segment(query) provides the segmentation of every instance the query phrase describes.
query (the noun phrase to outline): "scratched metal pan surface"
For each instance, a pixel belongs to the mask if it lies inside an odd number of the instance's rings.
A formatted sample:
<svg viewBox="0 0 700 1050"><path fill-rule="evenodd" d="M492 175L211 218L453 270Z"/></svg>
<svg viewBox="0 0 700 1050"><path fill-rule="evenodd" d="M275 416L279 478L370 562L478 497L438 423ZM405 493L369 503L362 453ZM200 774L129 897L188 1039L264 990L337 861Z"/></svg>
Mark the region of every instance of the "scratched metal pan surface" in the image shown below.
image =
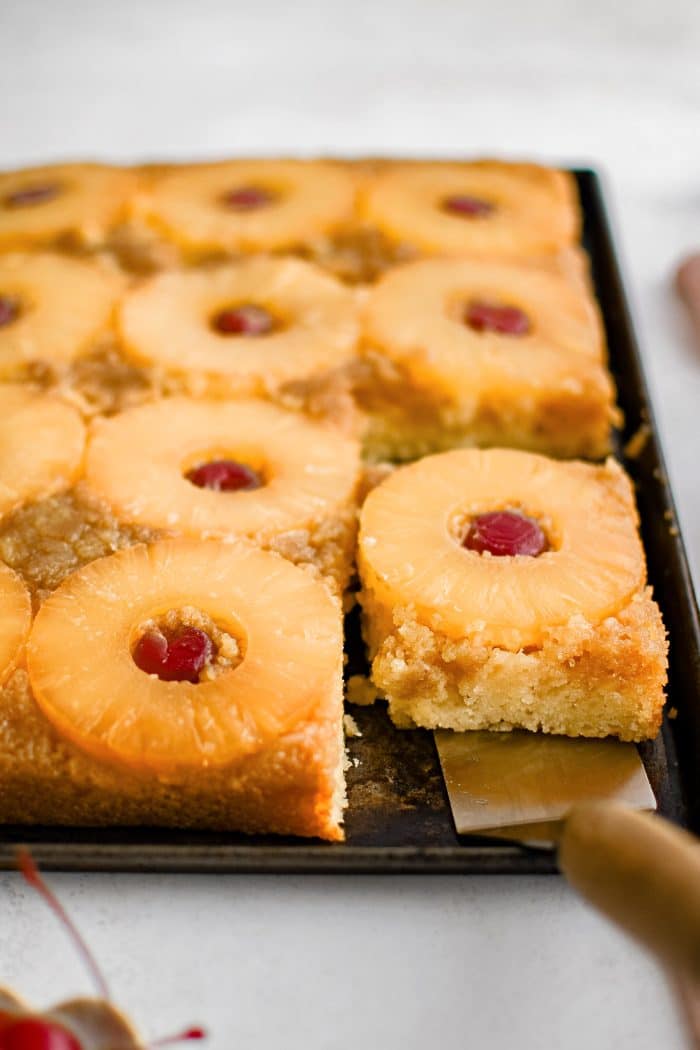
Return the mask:
<svg viewBox="0 0 700 1050"><path fill-rule="evenodd" d="M79 829L68 827L5 827L0 833L0 866L11 867L18 843L30 843L35 859L48 869L120 871L376 873L549 873L557 870L553 853L455 833L432 735L425 731L395 731L380 704L351 710L363 734L348 741L352 762L348 774L349 807L346 818L347 842L338 846L307 840L143 828ZM671 637L669 703L673 718L666 718L660 738L640 749L662 814L700 831L700 685L700 632L696 602L659 444L597 175L587 170L576 172L585 218L584 243L591 256L596 289L606 324L611 363L626 424L619 441L620 457L636 483L650 577ZM348 674L366 670L356 617L348 622ZM625 443L642 429L648 437L633 459L624 455Z"/></svg>

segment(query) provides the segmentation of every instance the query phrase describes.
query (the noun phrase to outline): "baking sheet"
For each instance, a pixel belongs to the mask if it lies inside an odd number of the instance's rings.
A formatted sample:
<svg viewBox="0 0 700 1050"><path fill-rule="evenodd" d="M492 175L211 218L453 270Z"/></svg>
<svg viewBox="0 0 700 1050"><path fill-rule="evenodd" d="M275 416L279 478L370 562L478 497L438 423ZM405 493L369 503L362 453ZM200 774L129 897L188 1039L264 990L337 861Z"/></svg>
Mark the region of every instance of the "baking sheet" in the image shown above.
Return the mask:
<svg viewBox="0 0 700 1050"><path fill-rule="evenodd" d="M0 867L12 867L18 843L30 844L35 860L47 869L121 871L385 873L544 873L557 871L553 852L455 833L432 734L424 731L397 731L392 726L381 703L369 708L349 706L362 735L349 739L347 842L334 845L300 839L140 828L97 829L6 827L0 831ZM591 256L595 286L606 325L611 365L626 422L619 443L620 457L635 482L651 581L671 638L668 712L659 739L640 748L658 804L659 812L678 823L700 831L700 682L700 631L697 606L648 399L648 395L603 202L599 178L592 170L575 171L585 216L584 244ZM356 609L347 620L348 675L366 671Z"/></svg>

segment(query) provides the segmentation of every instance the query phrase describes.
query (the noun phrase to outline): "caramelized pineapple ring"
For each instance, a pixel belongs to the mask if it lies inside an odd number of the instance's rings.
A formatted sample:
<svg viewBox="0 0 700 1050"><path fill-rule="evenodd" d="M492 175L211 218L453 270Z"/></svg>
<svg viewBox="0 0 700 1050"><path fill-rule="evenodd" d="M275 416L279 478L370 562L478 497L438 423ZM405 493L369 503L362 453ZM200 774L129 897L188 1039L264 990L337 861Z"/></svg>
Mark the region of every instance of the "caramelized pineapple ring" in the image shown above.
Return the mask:
<svg viewBox="0 0 700 1050"><path fill-rule="evenodd" d="M356 184L350 172L333 163L295 160L242 160L182 168L167 173L156 180L149 195L142 203L142 211L147 221L186 250L205 251L236 251L281 250L307 243L331 233L352 218Z"/></svg>
<svg viewBox="0 0 700 1050"><path fill-rule="evenodd" d="M361 515L359 557L364 589L382 608L413 607L419 621L453 639L473 638L476 643L514 650L541 644L548 629L580 616L595 624L619 611L644 584L645 566L631 484L621 468L612 460L600 467L577 462L561 463L538 455L506 450L458 450L428 457L396 471L368 496ZM536 557L520 556L495 557L464 548L464 535L475 516L514 508L541 524L550 547Z"/></svg>
<svg viewBox="0 0 700 1050"><path fill-rule="evenodd" d="M500 372L519 373L526 377L536 376L540 359L551 375L551 361L567 350L598 362L605 358L603 327L592 299L579 284L556 272L522 264L475 259L433 259L404 265L385 275L373 289L366 307L365 332L367 341L404 366L419 380L431 375L443 382L448 393L455 388L470 389L481 379L484 383Z"/></svg>
<svg viewBox="0 0 700 1050"><path fill-rule="evenodd" d="M47 254L12 254L0 257L0 378L4 379L20 375L29 363L38 361L53 365L62 365L75 359L90 349L94 341L109 325L116 302L123 289L123 279L118 275L107 272L92 262Z"/></svg>
<svg viewBox="0 0 700 1050"><path fill-rule="evenodd" d="M0 561L0 684L4 683L14 669L31 626L31 603L29 593L21 577Z"/></svg>
<svg viewBox="0 0 700 1050"><path fill-rule="evenodd" d="M473 163L423 164L390 168L369 183L361 200L361 214L367 222L377 227L391 239L429 253L462 254L468 253L520 257L554 252L578 240L580 222L573 181L567 173L531 165L482 161Z"/></svg>
<svg viewBox="0 0 700 1050"><path fill-rule="evenodd" d="M346 364L354 350L359 334L353 293L317 268L300 260L255 258L205 272L166 273L153 278L128 294L122 306L119 323L126 353L138 362L157 366L183 378L193 393L217 392L222 389L237 393L256 393L272 390L284 382L308 378Z"/></svg>
<svg viewBox="0 0 700 1050"><path fill-rule="evenodd" d="M21 385L0 385L0 515L4 515L19 505L32 499L48 496L70 485L78 477L82 464L85 442L85 427L77 410L54 397L34 393Z"/></svg>
<svg viewBox="0 0 700 1050"><path fill-rule="evenodd" d="M322 584L279 557L245 544L181 540L131 548L93 562L71 575L39 609L28 643L28 667L32 689L41 709L57 731L94 756L153 773L195 770L237 762L300 724L337 692L342 658L342 633L339 609ZM186 606L199 608L233 637L243 638L245 657L235 669L206 682L167 681L139 670L132 655L136 632L145 621Z"/></svg>
<svg viewBox="0 0 700 1050"><path fill-rule="evenodd" d="M252 536L263 542L284 531L305 528L347 506L353 498L359 475L359 446L353 439L287 410L260 401L200 401L172 397L94 423L87 456L86 477L89 487L108 502L118 516L137 523L203 537ZM234 485L237 491L221 490L219 471L204 469L207 464L237 464L243 482L249 473L255 484Z"/></svg>
<svg viewBox="0 0 700 1050"><path fill-rule="evenodd" d="M127 170L92 164L65 164L26 169L0 174L0 248L18 247L22 248L51 243L67 237L88 245L98 244L113 227L126 217L130 199L136 188L137 175Z"/></svg>

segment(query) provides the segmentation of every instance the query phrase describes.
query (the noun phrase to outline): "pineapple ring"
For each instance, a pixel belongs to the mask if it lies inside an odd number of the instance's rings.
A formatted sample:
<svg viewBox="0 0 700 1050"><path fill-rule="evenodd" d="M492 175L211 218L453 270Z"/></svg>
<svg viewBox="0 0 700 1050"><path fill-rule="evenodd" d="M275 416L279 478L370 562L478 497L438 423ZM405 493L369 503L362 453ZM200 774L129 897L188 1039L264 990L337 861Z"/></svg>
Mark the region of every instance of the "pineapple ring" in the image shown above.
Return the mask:
<svg viewBox="0 0 700 1050"><path fill-rule="evenodd" d="M66 236L75 237L80 243L98 244L109 230L126 217L130 198L136 189L136 174L127 170L92 164L66 164L19 170L0 174L0 248L25 248L52 242ZM57 193L21 206L12 205L13 195L57 187Z"/></svg>
<svg viewBox="0 0 700 1050"><path fill-rule="evenodd" d="M341 687L342 631L339 608L321 583L278 556L244 543L224 544L213 541L174 540L130 548L92 562L68 577L40 607L26 648L31 686L39 707L59 733L93 756L149 773L183 772L235 763L263 747L265 743L294 730ZM165 681L140 671L131 656L137 630L145 621L184 606L197 606L232 636L245 636L245 657L232 672L198 683Z"/></svg>
<svg viewBox="0 0 700 1050"><path fill-rule="evenodd" d="M20 375L32 361L42 361L51 364L66 364L87 351L98 336L109 325L116 302L123 289L123 279L117 274L108 273L93 262L46 254L12 254L0 257L0 295L20 304L17 318L0 328L0 378L5 379Z"/></svg>
<svg viewBox="0 0 700 1050"><path fill-rule="evenodd" d="M645 565L631 485L623 470L611 459L602 467L576 462L558 462L539 455L500 449L484 451L464 449L431 456L397 470L369 495L362 509L359 546L360 569L366 594L385 608L414 606L418 620L452 639L473 638L476 643L514 650L541 645L548 629L578 617L594 625L619 611L645 583ZM538 556L490 557L463 548L464 523L477 514L515 507L540 522L549 538L550 549Z"/></svg>
<svg viewBox="0 0 700 1050"><path fill-rule="evenodd" d="M86 436L86 428L77 410L68 404L48 395L34 393L21 385L0 385L0 516L5 514L24 502L49 495L73 483L81 472Z"/></svg>
<svg viewBox="0 0 700 1050"><path fill-rule="evenodd" d="M329 234L353 217L355 181L350 173L334 163L291 160L241 160L185 168L169 172L158 178L143 205L144 218L187 251L237 251L280 250L306 243ZM271 195L263 207L241 210L228 209L224 199L227 193L249 185Z"/></svg>
<svg viewBox="0 0 700 1050"><path fill-rule="evenodd" d="M5 682L16 666L20 653L29 633L31 624L31 599L27 588L22 578L6 565L0 561L0 685Z"/></svg>
<svg viewBox="0 0 700 1050"><path fill-rule="evenodd" d="M359 474L359 447L357 441L293 412L262 401L201 401L184 398L172 398L140 406L108 419L95 421L87 452L86 479L89 486L110 505L116 515L136 523L202 537L251 536L262 542L289 529L301 529L329 516L352 501ZM217 459L233 459L251 466L266 479L261 488L230 493L195 486L184 475L199 464Z"/></svg>
<svg viewBox="0 0 700 1050"><path fill-rule="evenodd" d="M359 329L353 292L311 264L297 259L254 258L206 272L166 273L154 277L127 295L120 311L120 329L126 353L138 362L159 366L188 380L193 393L228 391L238 394L262 393L290 380L302 379L346 363L357 344ZM263 307L284 323L283 329L263 336L225 336L212 327L212 317L228 306L252 302Z"/></svg>
<svg viewBox="0 0 700 1050"><path fill-rule="evenodd" d="M429 376L451 392L457 387L471 389L476 379L507 368L531 377L537 373L539 359L550 373L552 358L561 357L561 351L570 351L601 363L605 358L605 346L602 325L593 302L579 286L561 274L532 266L513 265L506 262L471 259L434 259L405 264L382 277L371 292L365 311L365 340L408 369L420 381ZM474 331L463 319L463 311L470 301L494 302L522 310L530 324L528 333L515 337L490 331ZM561 372L561 363L553 371Z"/></svg>
<svg viewBox="0 0 700 1050"><path fill-rule="evenodd" d="M472 163L434 164L427 163L390 168L369 183L360 202L361 214L368 223L376 226L392 240L407 244L429 253L465 254L488 254L517 257L551 253L577 241L580 230L579 212L572 179L567 173L531 165L484 161ZM465 195L484 201L495 209L483 217L470 218L444 211L443 203L446 198Z"/></svg>

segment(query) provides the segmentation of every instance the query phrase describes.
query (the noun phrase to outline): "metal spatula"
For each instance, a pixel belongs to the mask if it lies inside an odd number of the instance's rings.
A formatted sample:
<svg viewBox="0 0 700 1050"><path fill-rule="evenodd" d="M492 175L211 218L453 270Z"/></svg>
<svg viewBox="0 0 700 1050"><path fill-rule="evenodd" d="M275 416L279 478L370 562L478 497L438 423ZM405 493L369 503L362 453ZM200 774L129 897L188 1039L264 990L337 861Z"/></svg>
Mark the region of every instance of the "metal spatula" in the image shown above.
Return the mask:
<svg viewBox="0 0 700 1050"><path fill-rule="evenodd" d="M583 802L603 800L615 801L639 810L656 810L656 802L636 746L609 739L600 740L559 737L521 731L505 732L456 732L441 730L434 734L456 828L459 834L487 834L533 844L547 845L559 839L559 823L574 806Z"/></svg>

